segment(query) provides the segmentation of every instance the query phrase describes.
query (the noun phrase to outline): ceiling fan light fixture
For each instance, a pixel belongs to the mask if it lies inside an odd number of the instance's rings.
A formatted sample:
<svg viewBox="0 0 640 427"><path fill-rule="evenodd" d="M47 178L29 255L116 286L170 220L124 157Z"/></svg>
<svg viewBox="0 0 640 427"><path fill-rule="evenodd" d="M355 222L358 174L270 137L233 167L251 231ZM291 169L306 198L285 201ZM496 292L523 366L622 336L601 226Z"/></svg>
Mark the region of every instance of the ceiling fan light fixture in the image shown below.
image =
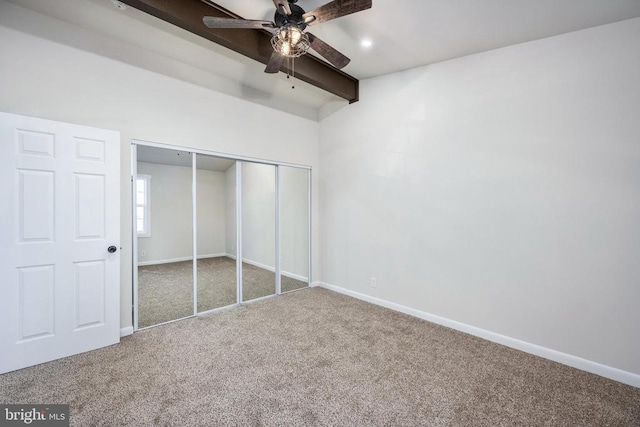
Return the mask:
<svg viewBox="0 0 640 427"><path fill-rule="evenodd" d="M284 56L293 58L302 56L309 50L310 44L308 36L301 29L294 25L288 24L278 29L272 37L271 42L274 51Z"/></svg>

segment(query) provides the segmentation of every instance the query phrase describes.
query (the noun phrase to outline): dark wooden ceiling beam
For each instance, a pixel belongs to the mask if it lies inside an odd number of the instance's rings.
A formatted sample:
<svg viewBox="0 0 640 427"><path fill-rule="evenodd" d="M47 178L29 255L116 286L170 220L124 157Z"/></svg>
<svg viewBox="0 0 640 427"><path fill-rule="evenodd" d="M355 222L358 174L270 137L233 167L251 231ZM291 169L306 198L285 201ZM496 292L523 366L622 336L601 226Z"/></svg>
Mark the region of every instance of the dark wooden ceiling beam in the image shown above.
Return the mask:
<svg viewBox="0 0 640 427"><path fill-rule="evenodd" d="M270 40L272 35L265 30L227 29L211 29L205 26L202 21L203 16L226 17L239 18L237 15L213 3L206 4L201 0L182 0L178 1L164 0L120 0L128 5L214 42L264 64L268 63L272 50ZM295 60L295 76L301 80L349 101L350 103L357 102L359 98L359 81L319 59L307 54Z"/></svg>

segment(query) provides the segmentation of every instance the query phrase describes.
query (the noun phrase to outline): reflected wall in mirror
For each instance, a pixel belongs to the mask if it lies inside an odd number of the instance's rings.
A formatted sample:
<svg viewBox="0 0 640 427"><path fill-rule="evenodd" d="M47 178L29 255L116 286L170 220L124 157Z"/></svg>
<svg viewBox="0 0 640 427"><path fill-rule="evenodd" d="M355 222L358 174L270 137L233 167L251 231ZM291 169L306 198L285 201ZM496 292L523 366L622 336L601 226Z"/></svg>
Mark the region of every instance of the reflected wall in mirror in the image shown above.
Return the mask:
<svg viewBox="0 0 640 427"><path fill-rule="evenodd" d="M136 210L136 230L138 237L138 327L142 328L193 315L193 257L192 170L192 162L190 153L153 147L137 146Z"/></svg>
<svg viewBox="0 0 640 427"><path fill-rule="evenodd" d="M309 216L308 177L309 173L307 169L279 166L280 226L281 290L282 293L306 287L309 285Z"/></svg>
<svg viewBox="0 0 640 427"><path fill-rule="evenodd" d="M236 169L234 160L202 155L196 155L196 165L197 247L197 312L203 312L237 303L236 256L236 210L235 205L236 183Z"/></svg>
<svg viewBox="0 0 640 427"><path fill-rule="evenodd" d="M275 294L276 290L275 271L275 210L276 206L275 179L275 166L255 163L241 162L242 224L242 300L246 301Z"/></svg>

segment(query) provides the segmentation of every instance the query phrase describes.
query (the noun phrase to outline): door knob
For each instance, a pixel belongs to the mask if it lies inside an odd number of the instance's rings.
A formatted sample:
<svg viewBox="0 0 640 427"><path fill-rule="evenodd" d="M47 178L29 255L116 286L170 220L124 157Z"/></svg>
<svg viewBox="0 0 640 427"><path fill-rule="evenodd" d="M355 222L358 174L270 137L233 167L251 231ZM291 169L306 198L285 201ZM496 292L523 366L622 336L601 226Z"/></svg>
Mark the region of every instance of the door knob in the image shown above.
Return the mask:
<svg viewBox="0 0 640 427"><path fill-rule="evenodd" d="M115 246L109 246L108 248L108 252L111 253L115 253L117 251L117 247Z"/></svg>

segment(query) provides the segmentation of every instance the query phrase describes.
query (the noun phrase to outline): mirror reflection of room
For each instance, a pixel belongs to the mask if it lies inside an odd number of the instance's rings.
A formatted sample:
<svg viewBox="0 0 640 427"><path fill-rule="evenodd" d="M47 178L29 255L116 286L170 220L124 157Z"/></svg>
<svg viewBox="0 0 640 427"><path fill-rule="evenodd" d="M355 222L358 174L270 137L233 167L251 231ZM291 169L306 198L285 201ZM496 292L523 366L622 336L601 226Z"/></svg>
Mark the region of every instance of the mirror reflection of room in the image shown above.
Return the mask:
<svg viewBox="0 0 640 427"><path fill-rule="evenodd" d="M309 184L308 179L309 171L305 169L285 166L279 166L280 227L281 289L282 293L307 287L309 283Z"/></svg>
<svg viewBox="0 0 640 427"><path fill-rule="evenodd" d="M276 197L275 166L265 164L241 162L242 216L242 282L242 300L247 301L276 294L275 259L275 223Z"/></svg>
<svg viewBox="0 0 640 427"><path fill-rule="evenodd" d="M138 145L137 152L136 206L136 225L138 237L138 327L142 328L186 317L193 315L193 268L192 255L193 251L192 181L191 155L187 152Z"/></svg>
<svg viewBox="0 0 640 427"><path fill-rule="evenodd" d="M139 145L137 149L136 222L138 245L138 328L148 327L276 294L278 289L276 254L276 206L279 197L280 263L280 294L309 286L309 173L307 169L238 161L231 159L148 146ZM238 236L237 211L238 201L241 207L242 251L242 283L241 302L238 293ZM241 201L236 200L237 194L241 195ZM196 214L194 219L194 193Z"/></svg>
<svg viewBox="0 0 640 427"><path fill-rule="evenodd" d="M236 169L234 160L202 155L197 155L196 163L197 177L196 193L197 219L197 309L199 313L235 304L237 300L236 257Z"/></svg>

